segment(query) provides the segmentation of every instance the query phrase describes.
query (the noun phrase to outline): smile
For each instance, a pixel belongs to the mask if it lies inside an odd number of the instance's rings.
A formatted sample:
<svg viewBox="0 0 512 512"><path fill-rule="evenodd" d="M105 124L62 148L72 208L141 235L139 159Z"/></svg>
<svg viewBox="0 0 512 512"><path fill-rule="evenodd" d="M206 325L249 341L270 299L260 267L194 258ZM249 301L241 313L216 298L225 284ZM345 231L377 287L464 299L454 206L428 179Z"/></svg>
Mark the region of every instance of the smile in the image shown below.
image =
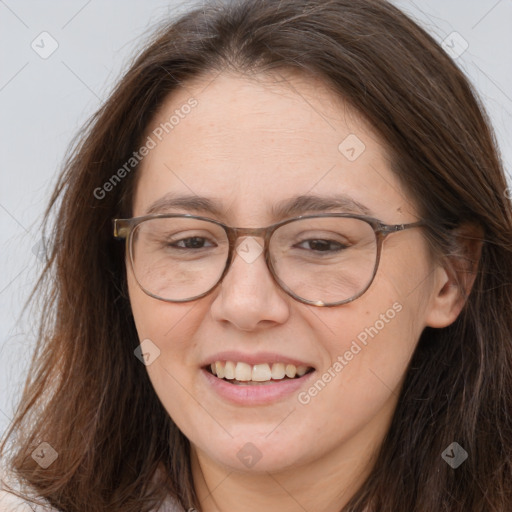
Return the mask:
<svg viewBox="0 0 512 512"><path fill-rule="evenodd" d="M307 386L316 373L314 367L280 363L260 363L251 365L243 362L223 361L216 361L201 368L201 374L207 390L223 401L239 406L264 406L291 398Z"/></svg>
<svg viewBox="0 0 512 512"><path fill-rule="evenodd" d="M294 379L299 378L315 369L304 365L296 366L294 364L276 363L266 363L250 365L244 362L222 361L217 361L206 368L210 372L217 377L226 381L231 381L232 384L241 384L250 385L270 383L277 381Z"/></svg>

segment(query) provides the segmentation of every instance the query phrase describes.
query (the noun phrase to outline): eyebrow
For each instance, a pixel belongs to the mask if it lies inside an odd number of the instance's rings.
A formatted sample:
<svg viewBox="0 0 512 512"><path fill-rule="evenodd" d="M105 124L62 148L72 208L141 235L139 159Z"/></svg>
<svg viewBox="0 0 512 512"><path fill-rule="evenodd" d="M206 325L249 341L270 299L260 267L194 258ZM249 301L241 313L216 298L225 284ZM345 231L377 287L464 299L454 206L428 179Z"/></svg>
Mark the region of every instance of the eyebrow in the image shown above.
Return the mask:
<svg viewBox="0 0 512 512"><path fill-rule="evenodd" d="M309 212L329 212L335 210L342 210L346 213L352 213L372 216L376 216L368 207L345 194L327 195L329 196L311 195L301 195L281 200L270 208L270 213L274 219L279 220ZM211 198L195 195L180 195L173 193L168 193L150 205L146 211L146 215L164 212L175 209L183 209L201 214L210 214L221 218L223 214L223 208L221 203Z"/></svg>

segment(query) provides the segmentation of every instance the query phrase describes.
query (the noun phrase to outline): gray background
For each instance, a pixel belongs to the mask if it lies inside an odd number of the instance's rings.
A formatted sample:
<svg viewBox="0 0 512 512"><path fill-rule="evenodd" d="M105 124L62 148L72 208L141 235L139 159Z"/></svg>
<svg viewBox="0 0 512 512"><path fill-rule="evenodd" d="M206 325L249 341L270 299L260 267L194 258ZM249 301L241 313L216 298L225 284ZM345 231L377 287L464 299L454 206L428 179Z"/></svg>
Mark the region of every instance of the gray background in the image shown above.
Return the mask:
<svg viewBox="0 0 512 512"><path fill-rule="evenodd" d="M37 252L40 239L38 228L43 211L70 141L84 121L100 106L143 38L160 19L186 9L190 3L158 0L67 0L55 1L0 0L0 171L1 175L0 198L0 434L7 426L24 383L33 345L37 316L18 318L41 264ZM440 42L446 39L456 49L461 48L457 41L467 41L468 49L455 59L476 87L491 117L511 185L512 138L512 0L400 0L394 2L422 25ZM41 46L39 35L46 30L57 41L58 49L45 60L30 47L34 40ZM46 38L44 46L47 51L51 41Z"/></svg>

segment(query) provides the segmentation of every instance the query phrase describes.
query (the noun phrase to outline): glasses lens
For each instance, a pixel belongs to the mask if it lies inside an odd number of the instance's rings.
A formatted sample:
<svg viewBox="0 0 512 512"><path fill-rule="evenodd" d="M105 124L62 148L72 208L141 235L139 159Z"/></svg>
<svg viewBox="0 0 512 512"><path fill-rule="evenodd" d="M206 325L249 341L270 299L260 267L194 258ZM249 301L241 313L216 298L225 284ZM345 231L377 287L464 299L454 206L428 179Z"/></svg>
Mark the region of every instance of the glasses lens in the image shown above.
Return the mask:
<svg viewBox="0 0 512 512"><path fill-rule="evenodd" d="M367 288L373 276L377 258L377 241L373 229L367 222L357 219L341 217L317 217L308 219L299 219L283 225L274 232L270 241L270 261L276 277L284 288L305 300L327 304L340 302L353 298ZM223 228L215 223L192 218L173 217L148 219L139 224L132 233L131 250L132 263L135 277L141 287L150 294L165 300L186 301L208 292L219 280L224 270L229 251L229 241Z"/></svg>
<svg viewBox="0 0 512 512"><path fill-rule="evenodd" d="M366 222L359 219L340 217L318 217L310 219L302 219L283 225L274 232L270 242L271 261L276 275L283 286L296 295L307 300L324 303L335 303L350 299L366 289L373 276L377 258L377 240L373 228Z"/></svg>
<svg viewBox="0 0 512 512"><path fill-rule="evenodd" d="M154 218L142 222L133 230L131 252L134 275L139 284L146 292L166 300L186 300L206 292L217 283L224 269L229 249L228 238L223 228L212 222L180 217Z"/></svg>

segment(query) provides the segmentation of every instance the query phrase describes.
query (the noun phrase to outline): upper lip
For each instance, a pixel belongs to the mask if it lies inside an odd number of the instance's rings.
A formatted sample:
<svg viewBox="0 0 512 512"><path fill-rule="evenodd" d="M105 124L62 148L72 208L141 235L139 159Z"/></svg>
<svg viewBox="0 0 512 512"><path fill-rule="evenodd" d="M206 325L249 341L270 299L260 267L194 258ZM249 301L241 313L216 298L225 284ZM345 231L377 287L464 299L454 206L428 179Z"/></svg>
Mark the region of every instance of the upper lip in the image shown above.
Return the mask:
<svg viewBox="0 0 512 512"><path fill-rule="evenodd" d="M252 365L267 363L271 364L275 363L292 364L296 366L305 366L315 368L312 364L284 355L273 352L244 353L237 351L223 351L210 356L204 360L201 366L206 367L217 361L224 361L243 362Z"/></svg>

